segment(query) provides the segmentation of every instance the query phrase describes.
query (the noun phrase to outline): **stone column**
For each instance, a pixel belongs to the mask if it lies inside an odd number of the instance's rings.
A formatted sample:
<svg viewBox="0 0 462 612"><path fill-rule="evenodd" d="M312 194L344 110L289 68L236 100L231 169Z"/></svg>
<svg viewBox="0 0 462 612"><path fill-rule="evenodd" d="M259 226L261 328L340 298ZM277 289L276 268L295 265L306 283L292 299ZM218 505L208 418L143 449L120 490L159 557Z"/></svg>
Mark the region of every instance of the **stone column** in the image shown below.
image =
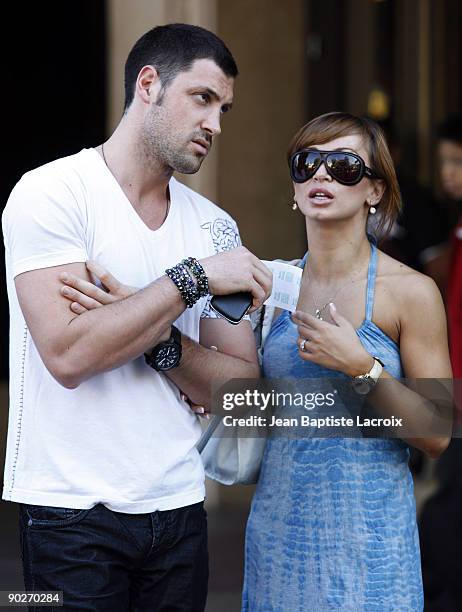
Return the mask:
<svg viewBox="0 0 462 612"><path fill-rule="evenodd" d="M153 26L176 22L188 23L201 26L216 32L217 10L217 0L131 0L108 0L108 95L107 132L111 133L122 117L124 97L124 64L129 51L138 38ZM204 163L200 171L194 175L181 175L180 180L215 202L217 198L218 153L219 141L214 143L213 150Z"/></svg>

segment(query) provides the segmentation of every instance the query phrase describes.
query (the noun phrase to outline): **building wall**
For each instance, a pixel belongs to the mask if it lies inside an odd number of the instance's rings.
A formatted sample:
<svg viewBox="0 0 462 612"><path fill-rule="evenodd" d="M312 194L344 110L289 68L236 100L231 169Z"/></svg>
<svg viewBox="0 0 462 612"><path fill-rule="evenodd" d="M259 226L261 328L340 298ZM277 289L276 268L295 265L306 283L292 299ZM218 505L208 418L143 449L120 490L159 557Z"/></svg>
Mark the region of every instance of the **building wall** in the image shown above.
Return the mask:
<svg viewBox="0 0 462 612"><path fill-rule="evenodd" d="M301 0L251 0L234 0L218 3L218 33L230 48L238 64L240 73L236 83L234 109L224 118L221 138L218 183L219 203L238 220L244 244L264 259L298 257L305 250L304 225L301 215L292 211L289 205L293 195L286 160L286 153L290 138L306 119L305 73L306 68L305 39L305 3Z"/></svg>

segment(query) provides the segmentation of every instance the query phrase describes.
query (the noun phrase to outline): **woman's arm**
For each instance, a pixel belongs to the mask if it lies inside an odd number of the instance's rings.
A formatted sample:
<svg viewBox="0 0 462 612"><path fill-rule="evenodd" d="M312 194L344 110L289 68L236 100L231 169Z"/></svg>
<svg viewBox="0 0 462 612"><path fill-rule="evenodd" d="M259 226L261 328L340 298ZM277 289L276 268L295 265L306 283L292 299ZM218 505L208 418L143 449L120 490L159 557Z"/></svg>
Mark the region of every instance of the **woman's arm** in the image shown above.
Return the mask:
<svg viewBox="0 0 462 612"><path fill-rule="evenodd" d="M399 300L400 353L405 377L404 384L384 370L376 386L367 397L369 405L377 416L393 416L403 419L404 431L411 434L402 436L405 441L422 450L432 457L437 457L447 448L452 430L452 374L449 357L445 312L441 296L434 282L427 277L416 273L411 279L406 275L406 289L402 288L402 296ZM335 325L317 319L310 314L297 312L293 318L299 327L298 345L305 338L304 351L298 350L301 358L344 373L352 377L368 372L373 364L373 357L362 345L352 324L337 312L334 306L330 312ZM399 295L399 288L395 287L394 295Z"/></svg>
<svg viewBox="0 0 462 612"><path fill-rule="evenodd" d="M446 316L443 301L436 283L428 277L416 274L404 295L401 317L400 349L401 359L406 380L410 386L419 391L422 401L414 405L412 398L408 398L409 404L408 411L416 410L416 417L420 420L416 431L431 432L432 420L439 430L446 423L448 428L447 435L406 440L411 444L424 451L432 457L437 457L448 447L452 430L453 401L452 386L452 372L448 345ZM444 384L447 390L447 397L440 396L441 402L432 401L432 396L438 395L438 390L442 390ZM384 381L391 377L385 372L382 377Z"/></svg>

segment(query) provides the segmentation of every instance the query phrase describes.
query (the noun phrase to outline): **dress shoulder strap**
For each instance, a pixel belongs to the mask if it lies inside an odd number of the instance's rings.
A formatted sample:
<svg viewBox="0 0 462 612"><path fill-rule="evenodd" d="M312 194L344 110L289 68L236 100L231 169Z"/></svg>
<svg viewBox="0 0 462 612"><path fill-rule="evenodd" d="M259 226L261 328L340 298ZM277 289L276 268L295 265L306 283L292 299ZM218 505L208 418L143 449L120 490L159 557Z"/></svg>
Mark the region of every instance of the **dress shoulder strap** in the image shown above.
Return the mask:
<svg viewBox="0 0 462 612"><path fill-rule="evenodd" d="M372 241L370 242L371 248L371 253L368 270L367 286L366 295L366 300L365 317L367 321L371 321L372 319L374 302L375 286L377 266L377 248L374 242Z"/></svg>

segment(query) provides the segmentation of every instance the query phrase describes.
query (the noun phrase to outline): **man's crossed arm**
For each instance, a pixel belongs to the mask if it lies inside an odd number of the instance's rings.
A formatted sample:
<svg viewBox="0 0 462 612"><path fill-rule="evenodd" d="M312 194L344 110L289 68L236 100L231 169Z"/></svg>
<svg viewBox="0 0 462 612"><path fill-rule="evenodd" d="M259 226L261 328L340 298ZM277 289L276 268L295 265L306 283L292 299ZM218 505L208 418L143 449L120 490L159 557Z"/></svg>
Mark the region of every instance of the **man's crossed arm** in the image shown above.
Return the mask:
<svg viewBox="0 0 462 612"><path fill-rule="evenodd" d="M132 294L113 295L109 303L94 303L79 314L70 307L72 295L65 296L62 279L64 273L71 281L68 286L72 291L72 280L78 289L78 278L91 282L90 276L83 262L20 273L15 279L17 294L29 330L46 367L59 383L69 388L75 388L83 381L99 373L116 368L139 356L152 347L169 337L171 324L185 311L185 305L175 285L165 276ZM258 377L259 371L252 331L248 322L233 326L222 320L202 319L199 344L188 338L183 339L183 356L180 366L170 373L169 377L193 402L207 406L210 401L210 388L214 379L249 378ZM240 291L252 291L255 307L264 301L271 290L271 272L253 255L243 247L210 257L201 261L208 277L211 293L224 294ZM218 346L218 352L207 347Z"/></svg>

